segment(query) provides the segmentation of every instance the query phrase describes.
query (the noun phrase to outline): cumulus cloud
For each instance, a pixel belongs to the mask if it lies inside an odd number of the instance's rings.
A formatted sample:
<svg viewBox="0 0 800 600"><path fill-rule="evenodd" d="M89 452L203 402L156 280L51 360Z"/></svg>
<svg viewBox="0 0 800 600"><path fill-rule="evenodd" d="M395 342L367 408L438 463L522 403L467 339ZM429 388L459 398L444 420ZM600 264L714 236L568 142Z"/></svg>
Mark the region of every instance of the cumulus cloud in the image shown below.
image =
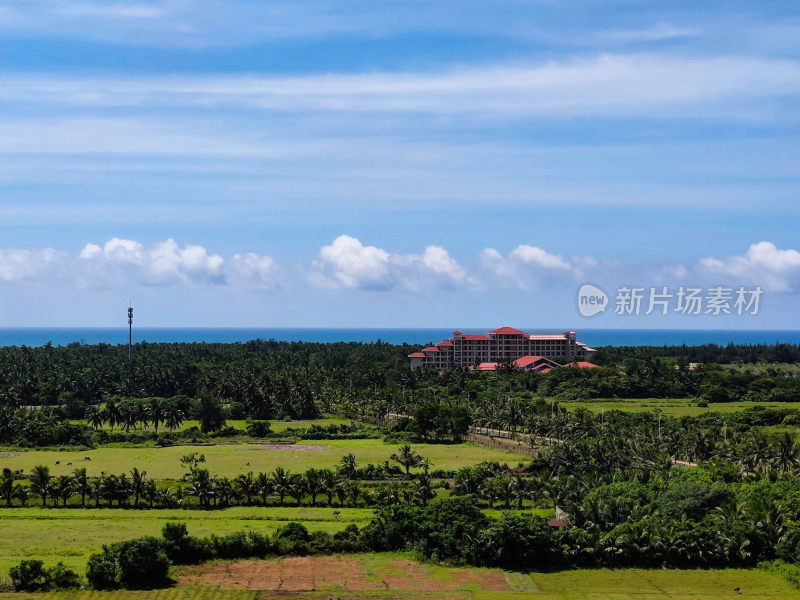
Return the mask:
<svg viewBox="0 0 800 600"><path fill-rule="evenodd" d="M68 259L68 254L50 248L38 250L10 249L0 250L0 281L10 282L36 279L58 271Z"/></svg>
<svg viewBox="0 0 800 600"><path fill-rule="evenodd" d="M415 291L428 287L448 287L472 282L464 268L443 248L433 245L426 247L422 254L394 254L374 246L366 246L358 239L348 235L340 235L331 244L320 248L318 259L314 261L311 276L312 283L321 287L335 287L365 290L386 290L398 288Z"/></svg>
<svg viewBox="0 0 800 600"><path fill-rule="evenodd" d="M480 255L480 261L481 267L488 276L495 276L513 285L523 288L529 288L542 279L552 280L559 277L572 281L585 277L588 271L597 266L597 261L591 257L567 257L549 252L539 247L523 244L513 249L507 256L503 256L500 252L493 248L485 248Z"/></svg>
<svg viewBox="0 0 800 600"><path fill-rule="evenodd" d="M106 288L131 285L160 286L180 284L213 285L237 288L270 289L280 286L280 267L271 257L254 253L236 254L227 259L199 245L187 244L182 246L172 239L146 246L139 241L115 237L103 244L87 243L79 253L74 255L48 248L39 250L14 249L0 250L0 281L17 282L36 280L51 282L68 282L80 288Z"/></svg>
<svg viewBox="0 0 800 600"><path fill-rule="evenodd" d="M698 269L707 276L735 278L735 284L757 284L768 290L781 292L796 291L800 282L800 252L794 249L779 250L773 242L761 241L750 246L747 252L743 255L722 258L708 257L699 260Z"/></svg>

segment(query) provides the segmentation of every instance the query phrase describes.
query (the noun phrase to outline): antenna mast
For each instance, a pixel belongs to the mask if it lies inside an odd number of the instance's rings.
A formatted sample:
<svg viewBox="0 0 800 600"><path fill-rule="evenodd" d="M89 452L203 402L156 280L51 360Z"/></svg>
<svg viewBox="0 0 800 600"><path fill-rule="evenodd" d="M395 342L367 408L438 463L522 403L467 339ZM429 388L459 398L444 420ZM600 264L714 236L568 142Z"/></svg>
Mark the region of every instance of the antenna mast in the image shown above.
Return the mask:
<svg viewBox="0 0 800 600"><path fill-rule="evenodd" d="M129 336L128 353L128 357L130 361L132 358L132 330L133 312L133 308L129 306L128 311Z"/></svg>

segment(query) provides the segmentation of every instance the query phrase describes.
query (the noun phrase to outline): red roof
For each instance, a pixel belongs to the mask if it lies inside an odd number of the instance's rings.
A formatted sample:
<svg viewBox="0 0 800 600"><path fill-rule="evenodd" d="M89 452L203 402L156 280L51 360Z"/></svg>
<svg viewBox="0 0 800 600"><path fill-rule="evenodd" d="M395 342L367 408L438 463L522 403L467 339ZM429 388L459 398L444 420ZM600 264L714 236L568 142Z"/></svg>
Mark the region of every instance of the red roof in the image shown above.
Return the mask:
<svg viewBox="0 0 800 600"><path fill-rule="evenodd" d="M565 366L583 368L599 368L599 366L595 364L589 362L583 361L579 361L575 362L569 363Z"/></svg>
<svg viewBox="0 0 800 600"><path fill-rule="evenodd" d="M482 362L477 366L477 370L482 371L492 371L496 370L497 366L497 362Z"/></svg>
<svg viewBox="0 0 800 600"><path fill-rule="evenodd" d="M514 363L519 366L524 367L543 359L545 357L539 356L524 356L515 360Z"/></svg>
<svg viewBox="0 0 800 600"><path fill-rule="evenodd" d="M485 335L465 335L462 337L466 340L490 340L492 339Z"/></svg>
<svg viewBox="0 0 800 600"><path fill-rule="evenodd" d="M463 332L459 331L454 331L453 334L456 335L463 335Z"/></svg>
<svg viewBox="0 0 800 600"><path fill-rule="evenodd" d="M562 528L566 528L567 527L567 523L561 520L551 519L553 520L548 520L548 526L553 527Z"/></svg>
<svg viewBox="0 0 800 600"><path fill-rule="evenodd" d="M425 356L426 355L422 352L415 352L407 356L410 358L424 358Z"/></svg>
<svg viewBox="0 0 800 600"><path fill-rule="evenodd" d="M440 346L451 346L454 344L450 341L447 340L443 341L442 341L435 345Z"/></svg>
<svg viewBox="0 0 800 600"><path fill-rule="evenodd" d="M425 348L421 351L424 352L437 352L439 351L437 347L433 346L432 346Z"/></svg>
<svg viewBox="0 0 800 600"><path fill-rule="evenodd" d="M540 373L546 373L552 370L553 369L549 367L545 367L538 371Z"/></svg>
<svg viewBox="0 0 800 600"><path fill-rule="evenodd" d="M510 327L501 327L501 328L490 331L489 334L503 334L510 335L508 334L518 335L522 335L526 332Z"/></svg>

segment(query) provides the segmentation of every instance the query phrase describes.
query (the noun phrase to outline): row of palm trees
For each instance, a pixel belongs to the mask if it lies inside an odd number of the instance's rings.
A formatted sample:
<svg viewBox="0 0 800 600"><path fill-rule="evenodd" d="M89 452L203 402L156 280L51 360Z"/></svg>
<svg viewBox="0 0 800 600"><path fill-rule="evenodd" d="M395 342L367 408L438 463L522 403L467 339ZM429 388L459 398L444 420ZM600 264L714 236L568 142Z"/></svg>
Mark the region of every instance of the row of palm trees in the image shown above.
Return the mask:
<svg viewBox="0 0 800 600"><path fill-rule="evenodd" d="M113 432L115 425L128 432L132 429L145 430L151 423L157 435L160 424L164 424L169 430L179 429L185 419L185 414L176 401L155 397L142 399L128 399L117 402L109 401L103 407L95 406L87 408L85 417L87 424L97 430L107 424Z"/></svg>
<svg viewBox="0 0 800 600"><path fill-rule="evenodd" d="M190 473L185 484L174 487L160 486L144 472L134 467L129 474L102 474L98 477L89 477L85 468L75 469L71 475L52 476L47 466L35 466L27 477L30 485L24 485L24 473L6 468L0 474L0 497L8 508L16 502L25 507L32 498L41 498L41 506L66 506L71 498L80 496L80 506L109 507L117 506L178 508L188 506L188 497L195 497L202 508L224 508L235 504L251 506L255 504L266 506L273 500L283 507L291 497L297 505L307 502L311 506L318 506L321 500L325 505L356 506L368 506L407 503L425 504L435 496L434 483L429 473L424 471L411 480L367 487L361 480L347 479L332 469L309 469L302 473L293 473L279 466L270 473L247 473L234 478L211 476L207 469L197 468Z"/></svg>

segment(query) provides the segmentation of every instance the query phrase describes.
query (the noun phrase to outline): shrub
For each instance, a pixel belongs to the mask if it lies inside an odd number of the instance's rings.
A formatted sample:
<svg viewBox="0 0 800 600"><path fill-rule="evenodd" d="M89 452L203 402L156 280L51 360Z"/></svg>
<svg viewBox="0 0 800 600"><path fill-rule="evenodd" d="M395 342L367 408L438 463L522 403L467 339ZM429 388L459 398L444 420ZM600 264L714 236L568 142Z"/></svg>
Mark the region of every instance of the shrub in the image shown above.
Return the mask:
<svg viewBox="0 0 800 600"><path fill-rule="evenodd" d="M118 545L118 559L120 582L123 587L130 589L157 587L167 582L169 569L171 564L164 547L162 540L154 537L145 537L122 542Z"/></svg>
<svg viewBox="0 0 800 600"><path fill-rule="evenodd" d="M44 563L39 560L22 560L19 564L11 568L9 573L15 589L25 591L48 590L51 585L50 575L44 567Z"/></svg>
<svg viewBox="0 0 800 600"><path fill-rule="evenodd" d="M90 586L97 590L112 590L120 587L120 572L116 553L110 547L103 545L102 552L91 555L88 561L87 566L86 577Z"/></svg>
<svg viewBox="0 0 800 600"><path fill-rule="evenodd" d="M80 577L78 573L64 565L63 562L59 562L53 567L47 570L53 587L60 589L72 589L79 588L81 584Z"/></svg>
<svg viewBox="0 0 800 600"><path fill-rule="evenodd" d="M271 432L271 425L269 421L256 420L248 419L246 422L246 432L248 436L253 437L262 438L268 436Z"/></svg>

